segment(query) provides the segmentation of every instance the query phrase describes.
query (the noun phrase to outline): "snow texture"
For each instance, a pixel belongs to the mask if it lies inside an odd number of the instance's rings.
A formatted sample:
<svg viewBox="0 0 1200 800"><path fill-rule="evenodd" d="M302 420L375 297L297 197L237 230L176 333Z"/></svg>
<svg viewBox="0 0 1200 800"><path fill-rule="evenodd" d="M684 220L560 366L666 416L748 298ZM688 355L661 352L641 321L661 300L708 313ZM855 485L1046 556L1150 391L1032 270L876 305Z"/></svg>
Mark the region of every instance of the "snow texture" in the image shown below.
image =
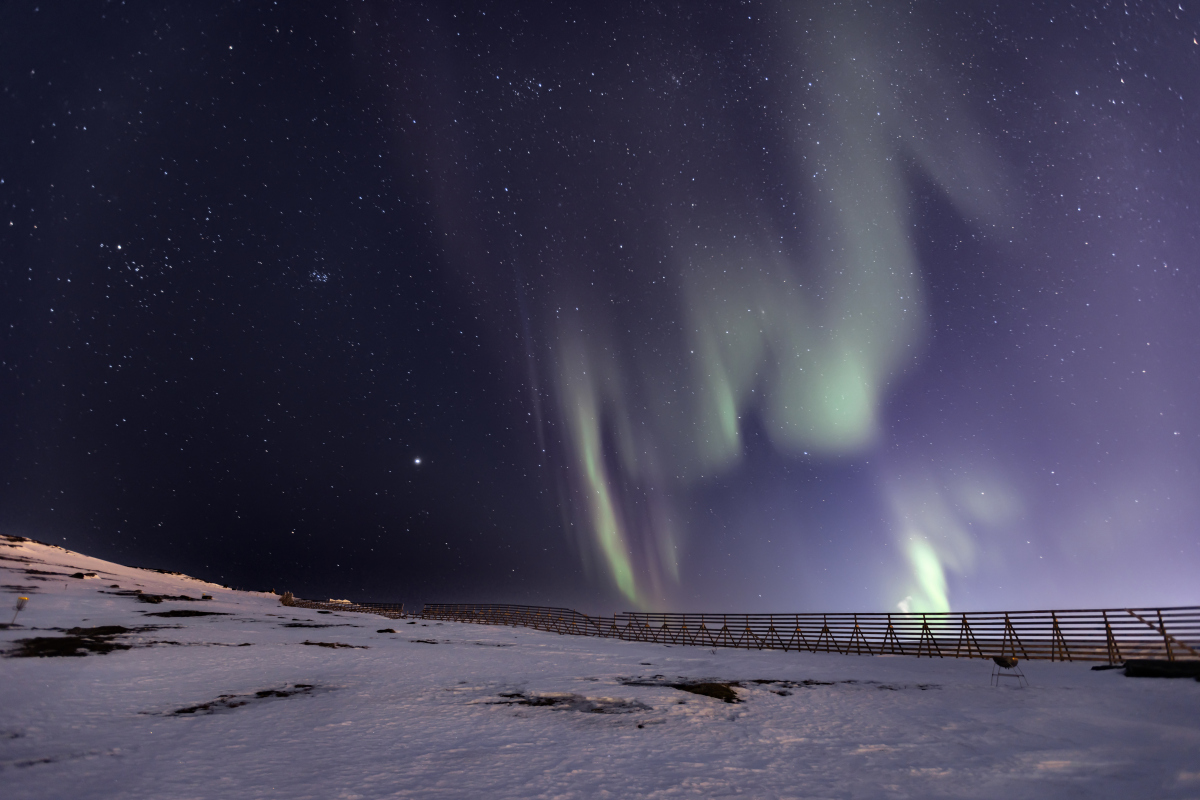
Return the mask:
<svg viewBox="0 0 1200 800"><path fill-rule="evenodd" d="M991 662L703 649L562 636L522 629L416 621L282 607L275 595L235 591L189 578L120 566L54 547L0 538L0 576L9 599L31 598L16 625L0 631L0 794L7 800L30 798L638 798L1200 798L1200 682L1133 678L1076 663L1023 662L1030 688L990 687ZM133 590L163 599L143 602Z"/></svg>

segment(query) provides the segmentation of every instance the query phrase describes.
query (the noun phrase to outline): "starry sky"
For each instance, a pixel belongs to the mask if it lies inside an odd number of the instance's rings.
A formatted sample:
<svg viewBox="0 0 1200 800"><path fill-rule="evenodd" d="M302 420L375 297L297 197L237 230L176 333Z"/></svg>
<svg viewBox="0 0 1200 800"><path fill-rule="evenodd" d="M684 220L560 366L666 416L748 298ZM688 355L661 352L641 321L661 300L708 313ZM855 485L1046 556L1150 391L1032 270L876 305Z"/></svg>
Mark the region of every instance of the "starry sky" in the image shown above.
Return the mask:
<svg viewBox="0 0 1200 800"><path fill-rule="evenodd" d="M1200 562L1200 10L1187 3L388 3L5 3L0 18L0 529L133 565L171 569L242 588L380 601L496 601L571 606L584 610L925 611L1196 604Z"/></svg>

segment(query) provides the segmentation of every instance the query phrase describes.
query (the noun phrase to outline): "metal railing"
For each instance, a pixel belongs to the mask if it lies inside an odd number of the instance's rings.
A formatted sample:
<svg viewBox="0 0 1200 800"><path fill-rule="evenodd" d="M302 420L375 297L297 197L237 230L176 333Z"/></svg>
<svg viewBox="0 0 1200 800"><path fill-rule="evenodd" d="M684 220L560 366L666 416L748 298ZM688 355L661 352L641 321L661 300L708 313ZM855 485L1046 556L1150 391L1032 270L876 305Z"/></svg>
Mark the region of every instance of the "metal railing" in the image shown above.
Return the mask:
<svg viewBox="0 0 1200 800"><path fill-rule="evenodd" d="M526 627L563 634L593 636L666 644L856 654L975 658L1011 655L1024 659L1120 663L1129 659L1200 659L1200 607L947 613L711 614L624 612L609 617L585 615L572 609L504 604L426 604L420 616L424 619Z"/></svg>

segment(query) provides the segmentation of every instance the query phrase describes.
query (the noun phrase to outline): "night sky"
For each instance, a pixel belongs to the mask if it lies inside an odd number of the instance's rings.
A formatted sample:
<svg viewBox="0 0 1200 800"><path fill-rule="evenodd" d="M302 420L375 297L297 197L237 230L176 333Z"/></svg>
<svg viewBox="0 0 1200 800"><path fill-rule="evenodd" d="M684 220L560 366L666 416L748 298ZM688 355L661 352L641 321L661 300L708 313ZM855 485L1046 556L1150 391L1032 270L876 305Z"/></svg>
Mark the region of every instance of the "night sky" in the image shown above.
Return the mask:
<svg viewBox="0 0 1200 800"><path fill-rule="evenodd" d="M1200 10L1191 3L388 3L4 3L0 21L0 529L136 566L172 569L240 588L375 601L497 601L572 606L585 610L916 611L1195 604L1200 597Z"/></svg>

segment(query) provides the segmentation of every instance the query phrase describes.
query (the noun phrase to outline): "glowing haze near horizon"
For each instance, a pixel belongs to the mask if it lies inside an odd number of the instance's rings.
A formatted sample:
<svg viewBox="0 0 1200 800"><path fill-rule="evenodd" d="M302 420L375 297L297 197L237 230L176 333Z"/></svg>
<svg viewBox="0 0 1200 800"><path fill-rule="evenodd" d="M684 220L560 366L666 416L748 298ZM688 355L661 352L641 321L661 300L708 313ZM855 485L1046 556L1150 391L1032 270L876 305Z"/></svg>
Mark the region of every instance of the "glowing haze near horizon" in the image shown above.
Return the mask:
<svg viewBox="0 0 1200 800"><path fill-rule="evenodd" d="M354 2L336 6L167 6L151 14L15 6L6 27L0 198L4 274L0 402L0 530L51 540L110 560L163 567L245 587L368 600L529 602L607 611L629 608L717 611L956 610L1200 603L1200 29L1188 3L799 3L555 5Z"/></svg>
<svg viewBox="0 0 1200 800"><path fill-rule="evenodd" d="M468 293L512 294L522 317L530 399L540 440L561 445L563 525L596 575L638 608L690 607L723 580L770 586L775 604L937 611L1033 605L1194 601L1198 567L1196 204L1198 60L1190 13L1147 4L1133 17L1049 9L928 13L870 4L777 4L734 11L653 11L533 24L520 14L498 18L487 49L460 41L485 35L478 14L442 15L422 35L420 76L433 86L411 113L448 266Z"/></svg>

